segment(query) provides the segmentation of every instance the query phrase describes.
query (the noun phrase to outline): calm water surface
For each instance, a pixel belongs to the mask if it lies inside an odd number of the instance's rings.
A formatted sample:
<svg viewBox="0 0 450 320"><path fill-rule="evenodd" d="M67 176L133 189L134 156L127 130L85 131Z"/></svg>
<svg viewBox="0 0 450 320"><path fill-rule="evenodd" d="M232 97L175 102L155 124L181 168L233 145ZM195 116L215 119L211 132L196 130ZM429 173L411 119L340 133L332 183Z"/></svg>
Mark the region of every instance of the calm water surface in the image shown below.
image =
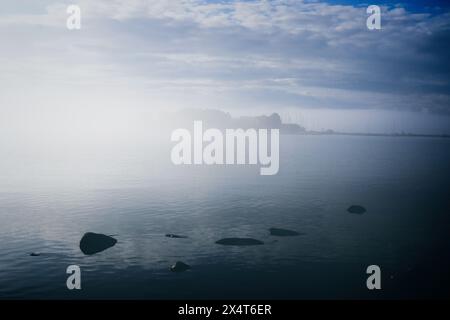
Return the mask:
<svg viewBox="0 0 450 320"><path fill-rule="evenodd" d="M175 167L170 162L170 150L165 147L137 144L80 147L76 149L64 148L11 148L0 161L0 298L154 298L158 299L217 298L407 298L450 297L450 139L385 137L319 136L281 136L280 173L275 176L259 176L259 167ZM114 235L119 240L115 247L91 256L83 255L78 246L80 238L89 231ZM263 246L245 247L223 247L214 242L225 237L252 237L266 242ZM366 267L373 263L382 268L382 290L375 292L366 290ZM82 272L82 291L66 290L66 267L72 264L80 265ZM296 237L272 237L267 230L272 227L292 229L303 234ZM182 273L170 273L169 266L179 260L192 265L192 270ZM353 215L345 211L352 204L362 204L369 210L363 215ZM166 233L187 235L186 239L165 238ZM40 257L29 256L34 251L42 252Z"/></svg>

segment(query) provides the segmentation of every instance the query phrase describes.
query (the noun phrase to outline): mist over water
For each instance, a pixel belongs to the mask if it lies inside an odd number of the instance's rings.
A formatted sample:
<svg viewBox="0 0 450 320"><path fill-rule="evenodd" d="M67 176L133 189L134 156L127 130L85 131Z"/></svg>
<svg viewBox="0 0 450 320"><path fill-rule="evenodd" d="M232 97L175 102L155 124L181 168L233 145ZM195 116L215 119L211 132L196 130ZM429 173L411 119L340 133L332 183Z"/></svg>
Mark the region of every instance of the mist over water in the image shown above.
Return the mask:
<svg viewBox="0 0 450 320"><path fill-rule="evenodd" d="M362 298L446 297L449 292L447 272L450 263L448 234L450 141L446 139L426 138L282 135L280 143L280 172L274 176L260 176L256 166L174 166L170 160L170 143L162 135L153 141L132 140L70 147L17 149L1 158L0 207L0 297L6 298ZM82 235L89 231L116 235L118 242L114 247L92 256L84 256L78 246ZM382 269L383 291L375 293L366 290L366 267L377 263ZM252 247L223 247L213 242L226 237L250 237L264 241L265 245ZM82 291L67 291L65 269L72 263L82 268ZM270 236L268 229L273 227L294 229L303 235L283 238ZM189 263L193 269L178 275L170 272L169 266L179 260ZM362 216L349 214L346 209L354 203L364 205L368 211ZM165 238L166 233L187 235L186 239ZM38 257L29 256L30 252L42 252Z"/></svg>
<svg viewBox="0 0 450 320"><path fill-rule="evenodd" d="M0 299L104 299L260 299L361 299L450 298L450 67L450 7L440 0L380 1L377 5L348 0L293 1L217 0L54 1L0 1ZM245 137L243 130L258 130L258 142L246 146L255 152L238 158L257 165L238 165L225 157L224 165L204 165L219 156L221 133L242 128L239 141L257 141L252 131ZM173 131L181 127L180 140L194 133L195 120L211 131L185 143L194 146L193 165L185 163L184 157L170 157L176 143L171 138ZM381 290L369 290L367 266L381 267ZM81 291L66 285L69 265L81 267ZM271 133L270 160L265 148L265 130ZM237 143L227 149L244 150ZM270 166L272 175L261 175Z"/></svg>

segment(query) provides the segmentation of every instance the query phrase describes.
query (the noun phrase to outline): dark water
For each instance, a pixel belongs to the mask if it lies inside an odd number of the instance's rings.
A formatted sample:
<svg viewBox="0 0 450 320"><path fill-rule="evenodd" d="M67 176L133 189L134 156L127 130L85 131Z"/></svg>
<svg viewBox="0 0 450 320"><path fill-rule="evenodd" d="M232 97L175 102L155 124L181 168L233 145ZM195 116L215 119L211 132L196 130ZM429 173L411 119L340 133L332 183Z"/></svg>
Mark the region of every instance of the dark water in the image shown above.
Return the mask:
<svg viewBox="0 0 450 320"><path fill-rule="evenodd" d="M282 136L279 173L275 176L260 176L258 167L176 167L170 164L169 150L157 147L133 145L69 150L13 150L1 160L0 201L0 298L177 298L411 298L450 297L450 139L329 136ZM78 246L81 236L88 231L117 235L118 242L114 247L92 256L83 255ZM240 247L219 246L215 241L225 237L252 237L266 242L263 246ZM366 289L366 267L373 264L380 265L382 273L382 290L374 292ZM82 272L82 291L66 289L66 267L72 264L80 265ZM295 237L273 237L267 230L272 227L292 229L303 234ZM172 273L168 268L178 259L192 265L192 270L182 273ZM362 204L368 209L364 215L349 214L345 209L352 204ZM187 235L186 239L165 238L166 233ZM39 257L29 256L34 251L43 252Z"/></svg>

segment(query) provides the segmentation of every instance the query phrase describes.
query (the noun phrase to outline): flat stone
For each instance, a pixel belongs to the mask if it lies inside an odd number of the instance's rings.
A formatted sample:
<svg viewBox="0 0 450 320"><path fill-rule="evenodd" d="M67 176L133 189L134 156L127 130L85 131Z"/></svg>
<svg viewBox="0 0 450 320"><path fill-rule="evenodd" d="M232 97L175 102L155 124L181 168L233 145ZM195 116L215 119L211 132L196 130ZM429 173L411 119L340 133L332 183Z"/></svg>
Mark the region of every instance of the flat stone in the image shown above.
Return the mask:
<svg viewBox="0 0 450 320"><path fill-rule="evenodd" d="M235 246L243 246L258 245L262 245L265 243L261 241L256 239L250 238L225 238L219 240L215 242L217 244Z"/></svg>
<svg viewBox="0 0 450 320"><path fill-rule="evenodd" d="M352 205L346 210L350 213L357 214L362 214L366 212L366 210L363 206L357 205Z"/></svg>
<svg viewBox="0 0 450 320"><path fill-rule="evenodd" d="M164 236L171 238L188 238L187 236L172 234L167 234Z"/></svg>
<svg viewBox="0 0 450 320"><path fill-rule="evenodd" d="M180 261L178 261L173 265L171 266L170 270L173 272L183 272L192 268L188 265Z"/></svg>

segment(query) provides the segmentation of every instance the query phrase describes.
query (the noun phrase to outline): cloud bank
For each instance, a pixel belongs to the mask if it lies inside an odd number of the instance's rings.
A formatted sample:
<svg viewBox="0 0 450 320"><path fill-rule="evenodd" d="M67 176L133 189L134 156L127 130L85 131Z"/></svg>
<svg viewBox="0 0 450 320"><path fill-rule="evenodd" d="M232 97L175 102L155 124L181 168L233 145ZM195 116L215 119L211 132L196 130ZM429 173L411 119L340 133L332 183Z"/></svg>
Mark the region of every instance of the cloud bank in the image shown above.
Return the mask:
<svg viewBox="0 0 450 320"><path fill-rule="evenodd" d="M265 1L137 0L122 1L112 0L81 1L34 1L0 2L4 10L0 13L1 65L0 85L6 89L0 96L0 103L7 105L49 104L50 100L58 104L64 101L77 104L134 104L146 107L207 107L242 110L264 108L278 111L283 108L372 109L450 114L450 69L448 61L450 50L450 14L446 8L432 7L411 11L398 4L382 5L382 30L369 31L366 27L366 6L357 4L338 4L315 1L281 0ZM77 3L82 11L82 30L69 32L66 27L66 8L69 3ZM28 96L19 95L24 89Z"/></svg>

